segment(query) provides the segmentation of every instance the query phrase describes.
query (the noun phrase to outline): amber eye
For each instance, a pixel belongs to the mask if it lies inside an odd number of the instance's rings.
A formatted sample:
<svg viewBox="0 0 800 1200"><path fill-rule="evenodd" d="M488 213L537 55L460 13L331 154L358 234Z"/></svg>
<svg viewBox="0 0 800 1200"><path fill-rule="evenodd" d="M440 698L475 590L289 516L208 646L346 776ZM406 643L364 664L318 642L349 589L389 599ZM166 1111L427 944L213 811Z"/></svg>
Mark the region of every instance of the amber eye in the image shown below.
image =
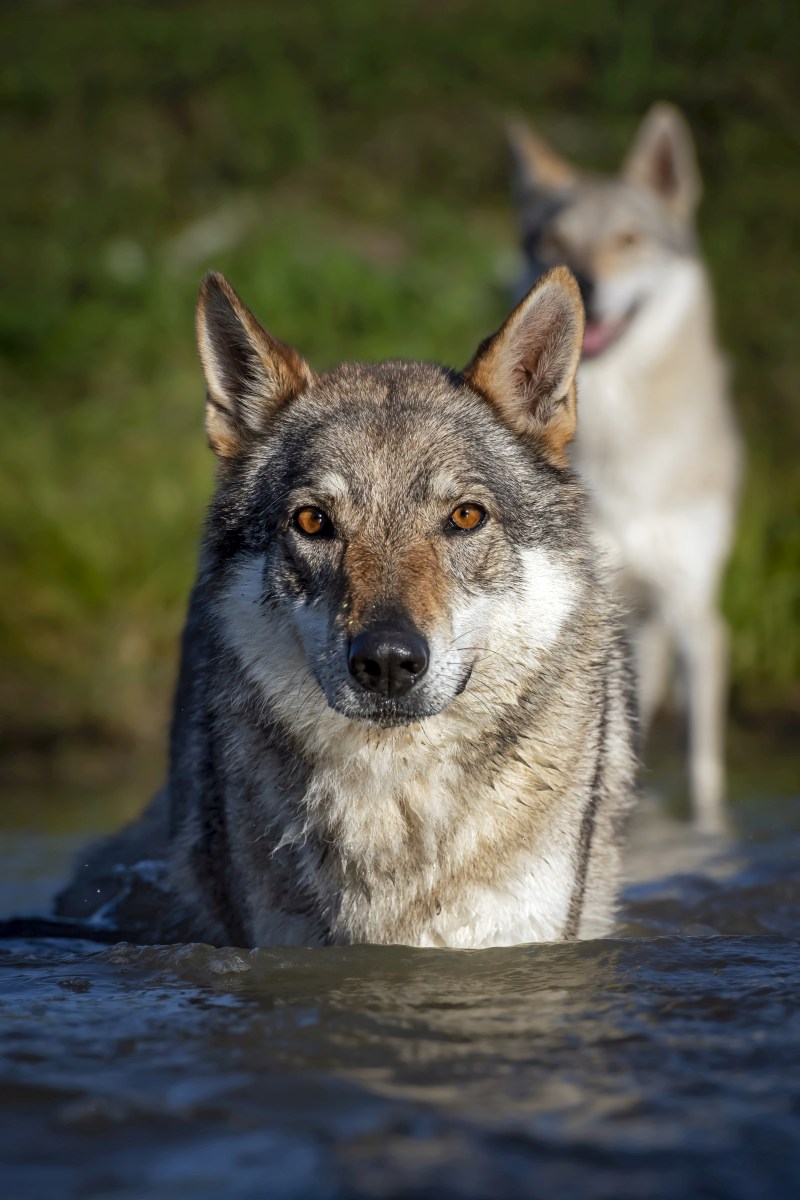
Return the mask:
<svg viewBox="0 0 800 1200"><path fill-rule="evenodd" d="M456 507L450 515L449 523L460 531L469 532L475 530L483 523L486 517L486 510L475 504L464 503Z"/></svg>
<svg viewBox="0 0 800 1200"><path fill-rule="evenodd" d="M295 514L294 521L297 528L305 535L311 537L330 537L333 533L333 527L329 517L320 509L310 506L299 509Z"/></svg>

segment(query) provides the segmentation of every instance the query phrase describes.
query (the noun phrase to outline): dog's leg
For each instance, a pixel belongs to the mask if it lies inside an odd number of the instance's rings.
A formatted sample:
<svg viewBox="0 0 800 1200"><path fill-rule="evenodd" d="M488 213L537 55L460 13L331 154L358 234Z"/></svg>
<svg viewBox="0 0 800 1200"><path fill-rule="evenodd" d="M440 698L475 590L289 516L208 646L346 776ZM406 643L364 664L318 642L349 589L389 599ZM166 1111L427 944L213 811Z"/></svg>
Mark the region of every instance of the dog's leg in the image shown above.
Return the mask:
<svg viewBox="0 0 800 1200"><path fill-rule="evenodd" d="M654 612L649 614L637 625L634 636L634 650L635 654L641 736L645 738L652 720L666 692L671 661L671 649L669 632L663 618Z"/></svg>
<svg viewBox="0 0 800 1200"><path fill-rule="evenodd" d="M689 777L694 820L701 829L718 832L725 824L723 803L724 781L724 731L727 685L727 638L724 624L718 613L709 607L706 611L696 611L681 621L676 632L686 673L689 728Z"/></svg>

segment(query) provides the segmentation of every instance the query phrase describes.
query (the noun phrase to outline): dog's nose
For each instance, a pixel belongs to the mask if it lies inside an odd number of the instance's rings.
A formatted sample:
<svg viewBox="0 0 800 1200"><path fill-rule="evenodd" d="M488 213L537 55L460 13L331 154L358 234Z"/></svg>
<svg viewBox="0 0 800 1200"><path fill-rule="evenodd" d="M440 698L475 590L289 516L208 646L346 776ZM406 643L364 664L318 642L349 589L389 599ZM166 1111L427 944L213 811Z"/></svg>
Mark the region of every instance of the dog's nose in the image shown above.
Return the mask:
<svg viewBox="0 0 800 1200"><path fill-rule="evenodd" d="M427 641L418 633L410 629L387 625L378 625L370 628L357 635L351 642L348 661L351 675L365 690L390 698L396 698L410 691L424 675L428 667L429 655Z"/></svg>

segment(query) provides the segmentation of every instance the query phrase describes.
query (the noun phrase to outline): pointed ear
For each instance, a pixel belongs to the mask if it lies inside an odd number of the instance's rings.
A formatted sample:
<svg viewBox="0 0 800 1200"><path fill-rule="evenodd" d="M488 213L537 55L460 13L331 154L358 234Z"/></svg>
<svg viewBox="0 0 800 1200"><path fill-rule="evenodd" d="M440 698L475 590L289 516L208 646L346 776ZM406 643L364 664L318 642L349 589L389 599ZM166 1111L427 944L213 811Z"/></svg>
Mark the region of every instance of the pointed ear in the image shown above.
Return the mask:
<svg viewBox="0 0 800 1200"><path fill-rule="evenodd" d="M649 110L638 129L634 142L623 164L622 173L625 178L655 192L675 216L686 219L690 217L699 201L702 189L691 132L685 119L678 109L666 103L658 103Z"/></svg>
<svg viewBox="0 0 800 1200"><path fill-rule="evenodd" d="M521 302L498 332L481 345L472 361L463 373L467 381L487 398L508 425L523 436L535 437L555 465L566 465L566 447L574 435L576 423L576 399L575 376L581 353L584 325L584 312L577 283L568 268L556 267L547 273Z"/></svg>
<svg viewBox="0 0 800 1200"><path fill-rule="evenodd" d="M532 129L523 119L515 118L507 123L507 137L512 156L518 185L530 187L543 191L562 190L570 187L576 182L577 173L567 162L559 157Z"/></svg>
<svg viewBox="0 0 800 1200"><path fill-rule="evenodd" d="M250 439L264 432L275 412L312 382L313 374L301 356L267 332L259 323L221 274L211 271L201 285L196 314L197 345L207 385L206 430L210 446L221 459L234 458Z"/></svg>

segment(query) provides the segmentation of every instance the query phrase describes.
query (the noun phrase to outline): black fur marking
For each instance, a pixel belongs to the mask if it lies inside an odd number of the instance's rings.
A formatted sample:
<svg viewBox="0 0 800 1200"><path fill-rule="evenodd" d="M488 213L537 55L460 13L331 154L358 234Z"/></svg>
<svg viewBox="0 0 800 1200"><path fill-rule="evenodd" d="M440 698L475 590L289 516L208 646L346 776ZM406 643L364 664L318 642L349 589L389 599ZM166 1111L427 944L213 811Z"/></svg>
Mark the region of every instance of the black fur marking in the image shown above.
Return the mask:
<svg viewBox="0 0 800 1200"><path fill-rule="evenodd" d="M571 898L563 936L564 940L573 940L577 938L583 909L592 843L595 830L596 814L601 800L604 777L605 756L609 701L608 692L608 677L604 674L602 705L598 730L598 743L595 767L589 798L582 819L578 842L576 879Z"/></svg>
<svg viewBox="0 0 800 1200"><path fill-rule="evenodd" d="M634 738L633 742L637 763L641 756L643 748L643 733L641 725L639 703L639 696L632 647L627 633L623 630L619 636L620 652L624 669L622 673L623 697L628 725L634 732Z"/></svg>
<svg viewBox="0 0 800 1200"><path fill-rule="evenodd" d="M208 748L208 759L204 773L207 783L202 792L199 805L200 836L192 851L192 867L198 884L208 897L215 916L224 930L230 945L244 947L250 944L240 912L234 898L231 852L227 826L227 814L223 798L218 787L213 752L213 735L210 729L206 733L206 744Z"/></svg>
<svg viewBox="0 0 800 1200"><path fill-rule="evenodd" d="M200 665L203 661L207 635L203 593L200 585L196 584L192 590L186 622L181 640L181 651L179 671L173 704L173 713L170 728L170 759L173 763L179 756L181 746L186 738L191 737L192 714L195 707L196 697L200 684ZM172 841L182 827L191 806L186 794L186 789L173 786L170 790L168 836Z"/></svg>

